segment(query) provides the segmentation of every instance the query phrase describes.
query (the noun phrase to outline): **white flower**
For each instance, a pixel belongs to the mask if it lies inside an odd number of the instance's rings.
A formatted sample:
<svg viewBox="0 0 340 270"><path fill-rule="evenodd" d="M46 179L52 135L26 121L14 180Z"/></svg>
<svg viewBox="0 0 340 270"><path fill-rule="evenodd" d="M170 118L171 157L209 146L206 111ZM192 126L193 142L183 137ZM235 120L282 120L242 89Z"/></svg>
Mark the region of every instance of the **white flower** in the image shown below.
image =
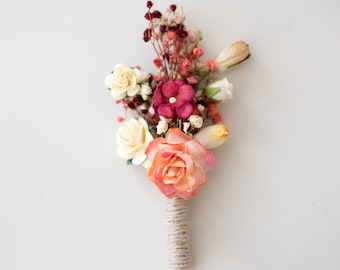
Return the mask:
<svg viewBox="0 0 340 270"><path fill-rule="evenodd" d="M195 68L199 74L203 74L207 72L208 72L209 68L208 67L205 63L201 62L197 62L199 63L196 63L196 67Z"/></svg>
<svg viewBox="0 0 340 270"><path fill-rule="evenodd" d="M146 158L145 151L150 142L154 139L151 134L148 130L148 126L147 123L144 119L140 118L138 119L132 118L117 130L116 139L118 146L118 155L125 159L132 159L132 163L136 165L140 165L144 162Z"/></svg>
<svg viewBox="0 0 340 270"><path fill-rule="evenodd" d="M182 128L184 133L187 133L189 129L190 125L190 123L188 122L183 122L182 126L183 124L183 128Z"/></svg>
<svg viewBox="0 0 340 270"><path fill-rule="evenodd" d="M139 68L133 68L133 69L135 73L136 79L138 83L141 82L147 82L149 78L149 74L145 72L141 72Z"/></svg>
<svg viewBox="0 0 340 270"><path fill-rule="evenodd" d="M203 120L202 117L201 117L197 115L191 115L188 120L189 120L190 123L193 128L201 128L203 124Z"/></svg>
<svg viewBox="0 0 340 270"><path fill-rule="evenodd" d="M166 132L168 129L168 124L166 120L160 120L157 125L157 132L155 132L159 135Z"/></svg>
<svg viewBox="0 0 340 270"><path fill-rule="evenodd" d="M166 17L165 21L163 18L163 22L164 22L169 26L175 26L181 23L183 23L184 19L184 17L181 13L177 12L173 13L171 11L168 17Z"/></svg>
<svg viewBox="0 0 340 270"><path fill-rule="evenodd" d="M243 41L237 41L227 46L219 55L216 59L216 62L217 70L222 71L223 71L233 66L242 62L247 59L250 55L249 46Z"/></svg>
<svg viewBox="0 0 340 270"><path fill-rule="evenodd" d="M171 119L167 118L163 117L164 116L159 115L160 120L167 121L165 122L169 123L173 120L170 118Z"/></svg>
<svg viewBox="0 0 340 270"><path fill-rule="evenodd" d="M188 33L190 37L190 39L197 43L203 39L201 30L199 28L193 27L188 30Z"/></svg>
<svg viewBox="0 0 340 270"><path fill-rule="evenodd" d="M203 112L205 111L205 107L201 104L197 104L199 105L197 107L198 111Z"/></svg>
<svg viewBox="0 0 340 270"><path fill-rule="evenodd" d="M140 71L138 69L129 67L123 64L118 64L114 69L114 71L106 76L105 81L106 85L108 86L111 91L112 96L116 99L121 99L126 96L134 96L139 93L140 87L138 84L138 80L140 75Z"/></svg>
<svg viewBox="0 0 340 270"><path fill-rule="evenodd" d="M152 20L152 24L154 29L158 29L159 26L163 23L162 19L158 18L153 18Z"/></svg>
<svg viewBox="0 0 340 270"><path fill-rule="evenodd" d="M148 107L146 103L142 103L142 104L137 106L137 110L143 112L147 112L148 108Z"/></svg>
<svg viewBox="0 0 340 270"><path fill-rule="evenodd" d="M153 107L151 106L150 106L148 111L150 115L154 115L155 113L155 111Z"/></svg>
<svg viewBox="0 0 340 270"><path fill-rule="evenodd" d="M225 126L221 124L216 124L204 128L194 135L195 140L196 139L207 149L215 148L221 145L225 142L228 137L229 132Z"/></svg>
<svg viewBox="0 0 340 270"><path fill-rule="evenodd" d="M152 89L151 88L148 84L144 83L143 83L140 90L140 93L143 99L143 100L147 100L149 95L152 93Z"/></svg>
<svg viewBox="0 0 340 270"><path fill-rule="evenodd" d="M222 79L214 82L207 85L205 92L208 98L215 101L220 102L224 101L228 99L232 99L233 93L233 86L232 84L228 82L227 77Z"/></svg>

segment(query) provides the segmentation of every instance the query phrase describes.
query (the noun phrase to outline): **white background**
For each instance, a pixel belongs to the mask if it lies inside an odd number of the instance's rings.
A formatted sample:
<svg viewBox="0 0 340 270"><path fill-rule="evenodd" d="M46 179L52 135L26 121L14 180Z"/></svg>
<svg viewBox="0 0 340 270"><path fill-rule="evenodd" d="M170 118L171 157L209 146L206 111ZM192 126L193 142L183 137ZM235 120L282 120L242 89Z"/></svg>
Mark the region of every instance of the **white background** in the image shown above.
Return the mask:
<svg viewBox="0 0 340 270"><path fill-rule="evenodd" d="M86 1L2 0L0 4L0 165L0 270L95 270L166 269L166 254L165 199L146 177L144 168L128 166L116 155L115 132L119 126L116 116L124 116L124 112L114 101L105 87L104 78L118 62L141 66L151 72L154 55L150 45L143 42L145 0L121 1L106 0ZM340 270L340 170L339 166L340 136L339 78L340 72L340 2L336 0L294 0L280 1L258 0L221 1L217 0L200 1L178 0L178 6L183 6L188 25L194 25L202 29L207 58L214 58L230 42L243 38L250 44L252 58L226 74L235 87L234 99L223 104L221 112L231 132L228 142L216 150L217 168L208 174L209 181L189 203L190 213L189 217L193 270L303 270ZM173 2L160 0L155 5L162 10Z"/></svg>

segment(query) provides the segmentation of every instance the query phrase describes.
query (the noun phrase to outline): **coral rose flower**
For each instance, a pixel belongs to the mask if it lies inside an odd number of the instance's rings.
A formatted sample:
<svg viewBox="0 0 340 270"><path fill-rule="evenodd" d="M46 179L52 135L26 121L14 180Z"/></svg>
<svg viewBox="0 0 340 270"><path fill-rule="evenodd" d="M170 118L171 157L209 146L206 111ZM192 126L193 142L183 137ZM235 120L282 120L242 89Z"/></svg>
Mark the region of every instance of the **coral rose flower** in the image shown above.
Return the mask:
<svg viewBox="0 0 340 270"><path fill-rule="evenodd" d="M177 195L184 199L189 199L195 195L197 188L203 185L206 181L206 172L214 168L215 166L215 159L213 154L210 150L206 150L198 141L186 135L179 128L172 128L169 132L166 138L160 137L153 140L146 149L146 154L151 161L151 165L148 169L147 176L151 181L153 181L163 194L169 198L171 198Z"/></svg>
<svg viewBox="0 0 340 270"><path fill-rule="evenodd" d="M194 109L193 102L194 97L195 93L191 85L187 84L181 80L174 80L176 81L161 82L157 87L154 93L153 98L153 107L158 114L168 119L175 119L178 117L183 119L187 119L192 113Z"/></svg>

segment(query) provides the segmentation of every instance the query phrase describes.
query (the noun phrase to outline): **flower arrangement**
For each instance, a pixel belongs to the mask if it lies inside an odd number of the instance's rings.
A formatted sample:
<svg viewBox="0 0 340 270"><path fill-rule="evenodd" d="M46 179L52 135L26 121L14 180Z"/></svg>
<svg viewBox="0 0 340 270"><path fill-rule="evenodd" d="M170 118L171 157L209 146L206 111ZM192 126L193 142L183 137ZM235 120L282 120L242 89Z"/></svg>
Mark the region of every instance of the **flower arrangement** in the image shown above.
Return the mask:
<svg viewBox="0 0 340 270"><path fill-rule="evenodd" d="M232 98L233 86L226 77L218 80L211 76L215 73L224 71L248 58L250 54L247 43L240 41L235 42L225 48L215 60L201 61L205 51L199 44L203 36L198 28L186 28L184 15L178 11L176 5L172 4L163 14L157 10L153 10L153 3L149 0L146 5L147 9L145 18L148 22L148 28L144 31L143 40L152 45L156 53L156 57L153 62L159 74L151 74L143 71L138 67L131 67L121 63L115 66L114 70L106 77L106 84L115 100L127 109L131 109L137 113L137 118L133 118L125 123L118 131L117 135L118 151L119 156L127 160L128 164L143 165L147 168L147 177L155 183L163 194L170 198L177 195L185 199L190 199L196 192L197 188L203 185L206 181L206 172L214 168L215 162L214 156L210 149L220 146L228 137L228 130L225 125L220 124L222 117L218 111L221 102Z"/></svg>
<svg viewBox="0 0 340 270"><path fill-rule="evenodd" d="M226 77L221 78L217 75L244 61L250 56L249 47L244 41L237 41L228 46L214 59L203 60L204 50L200 45L202 35L200 29L187 27L183 13L173 4L164 12L154 9L152 1L147 1L145 17L148 25L143 34L143 40L152 46L156 55L152 62L157 70L155 74L145 72L138 66L132 66L120 63L116 65L111 73L106 76L105 82L114 99L126 109L135 112L135 117L127 120L119 116L119 122L124 122L117 132L118 155L127 160L128 164L145 166L147 176L168 199L177 198L188 200L196 194L197 189L206 183L207 179L206 172L213 169L216 163L212 149L218 147L224 143L228 137L228 129L222 122L222 117L218 110L223 101L233 98L233 86Z"/></svg>

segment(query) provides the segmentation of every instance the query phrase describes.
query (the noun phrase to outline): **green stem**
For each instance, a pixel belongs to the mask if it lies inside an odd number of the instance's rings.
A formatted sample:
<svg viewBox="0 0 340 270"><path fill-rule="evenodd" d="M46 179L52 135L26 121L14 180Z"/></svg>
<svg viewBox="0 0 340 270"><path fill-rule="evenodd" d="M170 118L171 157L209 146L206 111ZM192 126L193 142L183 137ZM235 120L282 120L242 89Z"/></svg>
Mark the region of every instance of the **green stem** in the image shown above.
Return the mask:
<svg viewBox="0 0 340 270"><path fill-rule="evenodd" d="M178 126L181 131L182 129L182 119L178 119Z"/></svg>
<svg viewBox="0 0 340 270"><path fill-rule="evenodd" d="M194 87L195 92L197 89L198 91L198 89L200 85L206 78L210 73L211 72L210 70L202 76L199 80Z"/></svg>

